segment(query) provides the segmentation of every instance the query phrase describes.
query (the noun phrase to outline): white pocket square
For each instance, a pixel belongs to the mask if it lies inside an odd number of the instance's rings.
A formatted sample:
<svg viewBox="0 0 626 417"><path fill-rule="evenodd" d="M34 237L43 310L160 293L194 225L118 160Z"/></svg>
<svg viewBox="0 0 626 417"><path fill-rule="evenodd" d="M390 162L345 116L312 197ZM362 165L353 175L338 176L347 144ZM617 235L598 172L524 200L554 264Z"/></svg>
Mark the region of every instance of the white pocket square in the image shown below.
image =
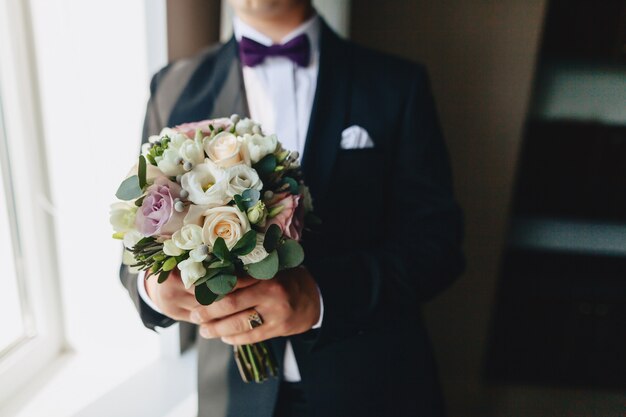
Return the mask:
<svg viewBox="0 0 626 417"><path fill-rule="evenodd" d="M359 149L372 148L374 147L374 143L368 133L365 129L356 125L354 125L347 128L342 132L341 147L343 149Z"/></svg>

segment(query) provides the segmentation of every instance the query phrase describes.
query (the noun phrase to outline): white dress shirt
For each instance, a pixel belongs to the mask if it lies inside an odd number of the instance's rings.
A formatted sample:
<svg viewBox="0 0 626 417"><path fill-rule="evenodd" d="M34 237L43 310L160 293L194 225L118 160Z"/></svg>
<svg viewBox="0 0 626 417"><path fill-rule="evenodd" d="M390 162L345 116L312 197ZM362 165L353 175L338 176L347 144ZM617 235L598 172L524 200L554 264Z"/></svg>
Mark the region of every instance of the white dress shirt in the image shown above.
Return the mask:
<svg viewBox="0 0 626 417"><path fill-rule="evenodd" d="M309 37L311 48L311 58L307 67L301 67L285 57L268 57L259 65L252 67L243 66L242 71L250 117L261 124L264 134L275 133L285 149L296 150L303 156L306 137L314 99L319 68L319 42L320 26L319 17L315 15L282 39L280 43L283 44L304 33ZM235 17L233 25L235 38L240 41L243 36L267 46L272 45L272 40ZM299 382L301 377L291 342L286 341L283 369L284 380L290 382ZM141 298L155 311L161 312L148 296L145 289L144 274L140 273L138 277L138 287ZM321 292L320 301L321 310L319 319L313 329L321 327L323 316L323 306Z"/></svg>

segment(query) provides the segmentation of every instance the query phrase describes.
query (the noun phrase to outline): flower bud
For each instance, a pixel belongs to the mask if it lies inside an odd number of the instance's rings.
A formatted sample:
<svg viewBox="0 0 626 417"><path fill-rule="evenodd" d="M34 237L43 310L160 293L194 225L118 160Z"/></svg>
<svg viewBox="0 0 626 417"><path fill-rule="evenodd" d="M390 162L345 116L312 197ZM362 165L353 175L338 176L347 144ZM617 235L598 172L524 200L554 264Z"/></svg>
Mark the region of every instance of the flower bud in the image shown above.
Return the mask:
<svg viewBox="0 0 626 417"><path fill-rule="evenodd" d="M253 124L252 129L253 134L261 134L261 130L259 126L258 125L254 125Z"/></svg>
<svg viewBox="0 0 626 417"><path fill-rule="evenodd" d="M182 212L185 210L185 206L183 202L181 201L177 201L174 205L174 209L178 212Z"/></svg>
<svg viewBox="0 0 626 417"><path fill-rule="evenodd" d="M191 171L193 167L192 163L189 161L185 161L183 165L184 170L187 171Z"/></svg>
<svg viewBox="0 0 626 417"><path fill-rule="evenodd" d="M185 199L188 198L189 194L188 190L182 189L179 194L180 194L180 197Z"/></svg>
<svg viewBox="0 0 626 417"><path fill-rule="evenodd" d="M247 215L249 220L251 224L258 225L264 225L267 215L266 206L262 201L258 201L254 206L250 207L247 211Z"/></svg>
<svg viewBox="0 0 626 417"><path fill-rule="evenodd" d="M234 124L238 123L240 119L240 116L236 114L232 114L230 117L231 122Z"/></svg>

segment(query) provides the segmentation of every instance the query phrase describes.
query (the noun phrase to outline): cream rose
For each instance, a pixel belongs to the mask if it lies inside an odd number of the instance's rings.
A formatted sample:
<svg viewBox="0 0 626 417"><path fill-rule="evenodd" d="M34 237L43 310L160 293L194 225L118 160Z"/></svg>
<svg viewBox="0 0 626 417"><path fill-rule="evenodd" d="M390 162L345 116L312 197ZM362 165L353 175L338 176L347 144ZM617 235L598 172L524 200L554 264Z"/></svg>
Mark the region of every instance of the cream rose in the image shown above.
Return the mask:
<svg viewBox="0 0 626 417"><path fill-rule="evenodd" d="M247 165L240 164L231 167L226 170L227 185L226 189L226 193L231 199L234 195L243 193L244 190L249 189L262 190L263 184L256 171Z"/></svg>
<svg viewBox="0 0 626 417"><path fill-rule="evenodd" d="M240 138L229 132L221 132L211 139L205 137L204 144L204 150L211 160L220 167L225 168L244 162L246 159L242 152L242 148Z"/></svg>
<svg viewBox="0 0 626 417"><path fill-rule="evenodd" d="M202 234L204 243L212 248L218 237L222 237L230 250L251 227L246 215L240 211L237 207L227 206L222 206L209 209L205 212L205 219Z"/></svg>
<svg viewBox="0 0 626 417"><path fill-rule="evenodd" d="M202 233L202 229L200 226L193 224L187 224L173 234L172 240L177 247L184 250L190 250L194 249L203 244Z"/></svg>
<svg viewBox="0 0 626 417"><path fill-rule="evenodd" d="M230 201L226 193L227 183L227 176L224 170L215 165L212 161L206 158L204 163L196 165L192 170L181 177L181 187L189 193L188 199L198 205L205 205L212 207L223 205Z"/></svg>

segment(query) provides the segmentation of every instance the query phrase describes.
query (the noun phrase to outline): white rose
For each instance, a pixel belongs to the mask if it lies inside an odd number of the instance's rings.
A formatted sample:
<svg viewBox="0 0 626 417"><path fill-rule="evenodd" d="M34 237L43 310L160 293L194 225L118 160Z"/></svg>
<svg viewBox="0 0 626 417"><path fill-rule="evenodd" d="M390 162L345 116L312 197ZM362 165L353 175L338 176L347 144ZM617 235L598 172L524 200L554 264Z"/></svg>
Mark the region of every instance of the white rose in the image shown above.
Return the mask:
<svg viewBox="0 0 626 417"><path fill-rule="evenodd" d="M231 167L226 170L227 180L227 185L226 194L231 198L236 194L241 194L244 190L249 189L262 190L263 184L255 170L249 166L240 164Z"/></svg>
<svg viewBox="0 0 626 417"><path fill-rule="evenodd" d="M245 147L250 159L253 164L259 161L268 154L273 153L276 149L278 142L276 135L263 136L259 134L245 134L243 137L243 142L245 143Z"/></svg>
<svg viewBox="0 0 626 417"><path fill-rule="evenodd" d="M250 224L245 214L240 211L237 207L227 206L222 206L209 209L205 212L205 218L203 230L203 240L205 244L212 248L217 238L222 237L230 250L246 232L250 230Z"/></svg>
<svg viewBox="0 0 626 417"><path fill-rule="evenodd" d="M196 281L206 275L206 269L201 262L195 262L191 259L187 259L179 263L178 267L181 272L181 277L182 281L187 289L193 286Z"/></svg>
<svg viewBox="0 0 626 417"><path fill-rule="evenodd" d="M172 236L172 240L177 247L184 250L190 250L194 249L203 244L202 235L202 229L200 226L193 224L188 224L183 226L180 230L176 231Z"/></svg>
<svg viewBox="0 0 626 417"><path fill-rule="evenodd" d="M238 121L235 127L235 131L238 136L242 136L246 134L254 134L256 129L258 131L255 133L260 133L261 129L259 124L248 118L245 118Z"/></svg>
<svg viewBox="0 0 626 417"><path fill-rule="evenodd" d="M204 140L204 149L209 158L220 167L226 168L246 161L241 148L241 141L236 136L229 132L221 132L211 139L207 137Z"/></svg>
<svg viewBox="0 0 626 417"><path fill-rule="evenodd" d="M163 247L163 251L166 255L171 256L178 256L182 254L183 250L177 246L176 245L172 239L168 239L164 242Z"/></svg>
<svg viewBox="0 0 626 417"><path fill-rule="evenodd" d="M184 141L179 150L180 157L185 161L191 162L193 166L200 164L204 161L205 156L203 147L202 138L197 138L193 140L189 139Z"/></svg>
<svg viewBox="0 0 626 417"><path fill-rule="evenodd" d="M181 187L189 193L189 200L198 205L205 205L212 207L223 205L229 201L226 191L227 184L225 171L221 169L207 158L204 163L196 165L191 171L183 175L181 179Z"/></svg>
<svg viewBox="0 0 626 417"><path fill-rule="evenodd" d="M118 202L111 205L110 212L110 222L115 232L119 232L124 233L134 229L135 218L138 207L134 203Z"/></svg>
<svg viewBox="0 0 626 417"><path fill-rule="evenodd" d="M266 235L259 233L258 232L256 237L257 241L255 248L247 255L239 256L239 258L243 263L245 265L262 261L264 259L269 255L263 246L263 242Z"/></svg>
<svg viewBox="0 0 626 417"><path fill-rule="evenodd" d="M159 169L167 176L174 176L182 174L185 172L182 162L183 160L180 154L180 149L186 141L190 140L184 134L171 131L168 134L170 141L167 146L162 155L155 157L155 160Z"/></svg>

